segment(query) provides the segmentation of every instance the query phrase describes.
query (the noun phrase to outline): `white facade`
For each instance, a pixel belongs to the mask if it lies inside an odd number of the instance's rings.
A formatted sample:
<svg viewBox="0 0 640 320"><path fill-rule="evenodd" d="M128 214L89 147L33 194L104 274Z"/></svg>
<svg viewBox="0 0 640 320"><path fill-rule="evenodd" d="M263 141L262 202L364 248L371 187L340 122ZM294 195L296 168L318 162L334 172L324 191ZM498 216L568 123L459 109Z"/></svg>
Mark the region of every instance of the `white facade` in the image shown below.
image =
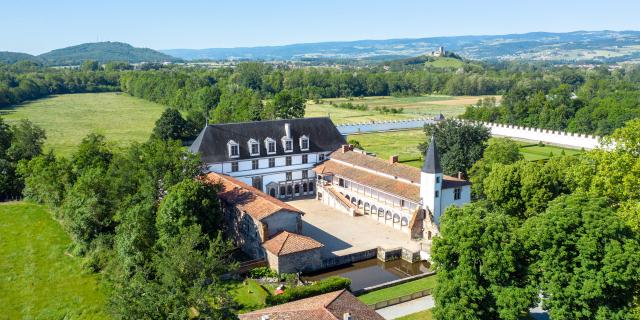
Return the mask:
<svg viewBox="0 0 640 320"><path fill-rule="evenodd" d="M272 156L264 155L249 159L245 159L236 161L229 161L207 164L207 169L213 172L225 174L235 178L247 184L255 187L266 193L279 198L290 198L300 196L315 194L315 172L312 170L316 164L322 161L326 158L327 153L321 152L319 153L312 153Z"/></svg>

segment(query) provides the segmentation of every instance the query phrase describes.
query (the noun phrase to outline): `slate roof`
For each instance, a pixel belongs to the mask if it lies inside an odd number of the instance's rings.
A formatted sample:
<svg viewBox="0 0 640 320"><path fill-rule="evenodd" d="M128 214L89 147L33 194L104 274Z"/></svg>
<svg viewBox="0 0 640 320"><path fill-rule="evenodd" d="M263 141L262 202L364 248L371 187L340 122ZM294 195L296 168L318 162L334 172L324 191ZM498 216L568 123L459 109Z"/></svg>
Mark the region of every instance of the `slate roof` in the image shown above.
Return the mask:
<svg viewBox="0 0 640 320"><path fill-rule="evenodd" d="M282 231L263 243L263 247L270 252L277 256L281 256L320 248L324 246L323 244L309 237L286 231Z"/></svg>
<svg viewBox="0 0 640 320"><path fill-rule="evenodd" d="M346 143L344 138L339 132L331 120L326 117L277 120L207 125L200 133L189 148L191 152L200 154L203 161L209 163L240 160L270 156L278 156L314 152L331 152ZM285 123L289 123L291 135L293 142L293 152L285 153L282 144L281 140L285 133ZM238 142L240 154L238 158L229 158L227 143L231 140ZM248 148L248 141L253 138L259 142L260 148L260 156L250 156ZM270 138L276 141L276 154L267 155L264 140ZM300 151L299 138L304 135L309 136L309 151Z"/></svg>
<svg viewBox="0 0 640 320"><path fill-rule="evenodd" d="M440 159L435 140L435 136L432 136L430 141L429 146L426 152L424 160L424 164L422 168L422 172L429 173L442 173L442 169L440 163Z"/></svg>
<svg viewBox="0 0 640 320"><path fill-rule="evenodd" d="M234 205L239 209L245 212L259 221L283 210L295 214L304 214L298 209L275 198L270 196L263 192L232 177L226 175L215 173L209 173L205 178L214 183L221 183L222 189L218 194L221 200L228 204Z"/></svg>
<svg viewBox="0 0 640 320"><path fill-rule="evenodd" d="M269 320L293 320L297 319L310 320L342 320L345 313L350 313L353 320L382 320L384 318L367 306L346 290L340 290L275 306L239 315L239 320L260 320L263 315L269 315Z"/></svg>
<svg viewBox="0 0 640 320"><path fill-rule="evenodd" d="M415 201L420 201L420 177L421 173L420 169L399 163L391 163L383 159L368 155L358 151L348 151L344 152L340 149L332 153L329 160L319 165L314 169L317 174L336 174L368 186ZM446 189L469 185L469 181L446 175L443 174L442 189ZM397 179L392 177L404 179L404 180ZM377 175L375 172L382 173Z"/></svg>

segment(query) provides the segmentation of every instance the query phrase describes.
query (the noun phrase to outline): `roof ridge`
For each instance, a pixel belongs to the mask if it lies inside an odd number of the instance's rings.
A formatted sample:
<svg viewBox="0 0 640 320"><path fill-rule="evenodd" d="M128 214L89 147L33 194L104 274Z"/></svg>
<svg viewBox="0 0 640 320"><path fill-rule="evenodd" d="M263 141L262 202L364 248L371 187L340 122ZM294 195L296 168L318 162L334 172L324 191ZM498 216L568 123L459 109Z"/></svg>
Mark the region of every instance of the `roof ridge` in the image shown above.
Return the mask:
<svg viewBox="0 0 640 320"><path fill-rule="evenodd" d="M330 117L325 117L320 116L318 117L306 117L302 118L282 119L258 120L254 121L242 121L238 122L218 123L210 123L205 127L216 126L222 126L233 125L251 123L259 122L262 123L268 122L297 121L311 119L328 119L332 121Z"/></svg>

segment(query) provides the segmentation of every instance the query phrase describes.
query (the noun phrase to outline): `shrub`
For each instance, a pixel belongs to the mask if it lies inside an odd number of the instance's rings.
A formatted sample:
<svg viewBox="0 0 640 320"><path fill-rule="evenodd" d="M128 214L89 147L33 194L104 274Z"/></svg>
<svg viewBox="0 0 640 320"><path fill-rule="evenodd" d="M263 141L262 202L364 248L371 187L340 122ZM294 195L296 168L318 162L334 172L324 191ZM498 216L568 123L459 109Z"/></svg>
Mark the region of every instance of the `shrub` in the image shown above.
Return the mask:
<svg viewBox="0 0 640 320"><path fill-rule="evenodd" d="M348 289L351 283L350 279L339 277L329 277L308 286L300 286L288 289L283 294L275 296L268 296L265 301L267 305L271 306L305 298L317 295L344 289Z"/></svg>
<svg viewBox="0 0 640 320"><path fill-rule="evenodd" d="M268 267L259 267L253 269L249 271L249 277L254 279L265 278L270 277L268 278L273 278L278 277L278 273Z"/></svg>
<svg viewBox="0 0 640 320"><path fill-rule="evenodd" d="M345 103L341 103L333 105L334 107L339 108L353 110L357 110L364 111L368 110L368 106L364 104L352 104L351 102L347 102Z"/></svg>

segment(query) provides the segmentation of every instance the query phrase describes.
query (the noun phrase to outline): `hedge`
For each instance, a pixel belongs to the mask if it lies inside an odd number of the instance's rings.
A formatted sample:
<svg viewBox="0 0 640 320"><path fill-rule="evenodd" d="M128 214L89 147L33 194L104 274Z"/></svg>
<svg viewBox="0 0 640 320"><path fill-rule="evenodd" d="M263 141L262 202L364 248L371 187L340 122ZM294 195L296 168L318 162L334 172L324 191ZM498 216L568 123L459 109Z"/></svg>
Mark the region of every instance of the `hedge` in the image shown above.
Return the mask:
<svg viewBox="0 0 640 320"><path fill-rule="evenodd" d="M313 296L335 291L349 288L352 280L341 277L329 277L308 286L300 286L291 288L287 290L282 294L278 295L271 295L266 298L266 304L270 306L276 305Z"/></svg>

